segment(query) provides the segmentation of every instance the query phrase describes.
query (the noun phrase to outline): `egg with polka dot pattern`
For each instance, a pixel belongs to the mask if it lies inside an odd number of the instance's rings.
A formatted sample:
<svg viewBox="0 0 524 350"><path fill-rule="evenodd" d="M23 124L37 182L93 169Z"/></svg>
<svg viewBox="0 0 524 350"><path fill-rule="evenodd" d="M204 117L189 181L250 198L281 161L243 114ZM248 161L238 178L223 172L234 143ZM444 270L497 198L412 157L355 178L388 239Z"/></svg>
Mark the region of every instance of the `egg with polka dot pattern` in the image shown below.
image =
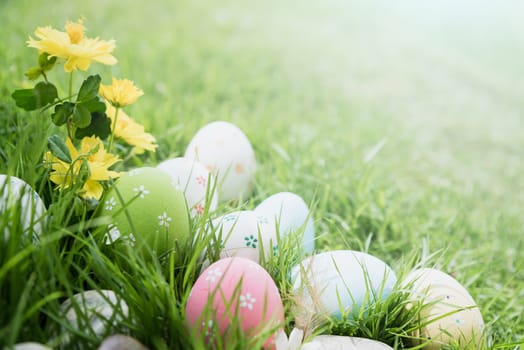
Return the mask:
<svg viewBox="0 0 524 350"><path fill-rule="evenodd" d="M278 288L268 273L258 264L250 260L240 257L233 257L219 260L204 270L198 278L191 290L186 307L186 325L192 333L205 337L208 343L222 339L226 349L229 334L238 326L248 339L257 339L264 343L264 349L274 349L274 336L284 325L284 309Z"/></svg>
<svg viewBox="0 0 524 350"><path fill-rule="evenodd" d="M0 174L0 226L4 228L4 238L8 240L12 229L20 229L25 237L29 237L34 242L38 241L40 235L42 234L45 222L46 207L41 199L31 186L24 181L16 177Z"/></svg>
<svg viewBox="0 0 524 350"><path fill-rule="evenodd" d="M235 125L231 123L223 121L216 121L206 125L197 132L190 142L185 152L184 157L197 160L203 164L207 169L217 176L217 183L219 191L219 199L223 201L241 199L245 199L252 190L254 183L254 177L256 169L256 161L255 154L250 142L242 130Z"/></svg>
<svg viewBox="0 0 524 350"><path fill-rule="evenodd" d="M243 257L260 263L262 251L266 259L277 250L277 239L276 232L269 222L260 218L251 210L231 212L212 221L212 227L215 239L217 240L221 248L220 257Z"/></svg>
<svg viewBox="0 0 524 350"><path fill-rule="evenodd" d="M100 203L98 215L111 218L105 240L108 245L119 242L132 244L137 250L148 253L152 252L159 256L177 247L183 247L189 236L189 216L183 192L174 187L170 176L160 169L147 167L133 169L126 173L109 189Z"/></svg>
<svg viewBox="0 0 524 350"><path fill-rule="evenodd" d="M314 250L315 236L313 220L308 207L304 200L299 195L289 192L280 192L267 198L258 205L254 210L257 215L261 217L265 217L270 221L273 226L277 227L281 238L285 237L291 233L302 230L302 240L301 244L305 253L310 253Z"/></svg>
<svg viewBox="0 0 524 350"><path fill-rule="evenodd" d="M318 313L325 314L338 318L345 314L351 317L357 316L362 308L366 308L373 302L379 299L384 299L392 292L397 280L394 271L383 261L369 254L361 252L348 250L338 250L320 253L306 258L291 270L291 277L295 294L302 304L308 307L318 306Z"/></svg>
<svg viewBox="0 0 524 350"><path fill-rule="evenodd" d="M215 176L210 174L208 170L199 162L193 159L182 157L178 157L161 162L157 167L170 175L174 185L177 189L182 190L185 196L187 205L192 217L203 214L206 206L206 195L210 199L208 211L212 212L217 208L218 196L215 186Z"/></svg>
<svg viewBox="0 0 524 350"><path fill-rule="evenodd" d="M458 346L462 349L484 349L483 332L484 322L479 308L467 290L455 279L449 275L439 270L430 268L422 268L410 272L402 282L402 286L410 289L410 300L422 303L422 308L420 312L420 328L413 333L414 345L426 344L422 349L431 350L437 350L449 345ZM413 304L409 304L411 308Z"/></svg>

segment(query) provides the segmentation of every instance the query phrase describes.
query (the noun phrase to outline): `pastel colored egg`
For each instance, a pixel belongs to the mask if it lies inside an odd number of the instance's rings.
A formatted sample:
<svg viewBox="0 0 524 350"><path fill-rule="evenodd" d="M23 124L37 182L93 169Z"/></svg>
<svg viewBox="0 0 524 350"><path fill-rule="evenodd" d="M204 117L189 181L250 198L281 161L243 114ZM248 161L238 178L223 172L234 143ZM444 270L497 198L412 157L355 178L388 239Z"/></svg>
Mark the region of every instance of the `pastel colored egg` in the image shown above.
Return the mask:
<svg viewBox="0 0 524 350"><path fill-rule="evenodd" d="M212 225L215 237L220 242L221 250L221 257L232 257L234 256L247 258L256 262L260 262L262 250L266 259L276 250L277 240L275 231L268 222L260 221L253 211L236 211L213 220Z"/></svg>
<svg viewBox="0 0 524 350"><path fill-rule="evenodd" d="M192 332L205 336L207 341L211 342L219 336L227 342L227 330L233 327L232 319L248 337L264 337L264 348L274 348L274 333L283 327L284 317L284 307L277 286L268 273L258 264L250 260L239 257L221 259L204 270L195 283L191 291L186 307L187 326Z"/></svg>
<svg viewBox="0 0 524 350"><path fill-rule="evenodd" d="M103 341L97 350L147 350L149 349L135 339L129 336L120 334L116 334L110 336Z"/></svg>
<svg viewBox="0 0 524 350"><path fill-rule="evenodd" d="M341 336L327 335L321 335L315 337L309 342L302 345L301 350L323 350L327 349L334 350L374 350L392 350L393 348L381 342L365 338Z"/></svg>
<svg viewBox="0 0 524 350"><path fill-rule="evenodd" d="M124 300L117 297L113 291L109 290L89 290L74 295L73 300L68 299L61 305L61 309L65 316L66 321L70 323L75 328L82 331L91 330L95 335L100 336L105 335L113 329L118 327L124 318L128 317L128 307ZM78 309L81 315L76 314Z"/></svg>
<svg viewBox="0 0 524 350"><path fill-rule="evenodd" d="M185 152L184 157L197 160L203 164L207 169L217 176L217 181L219 192L219 197L221 201L237 199L243 200L253 190L254 176L256 169L256 159L252 146L245 134L236 125L223 121L216 121L206 125L197 132L190 142Z"/></svg>
<svg viewBox="0 0 524 350"><path fill-rule="evenodd" d="M376 297L385 298L390 294L397 280L394 271L383 261L371 255L362 252L347 250L335 250L314 255L305 259L291 270L291 276L295 292L301 302L312 307L313 300L318 300L319 313L330 315L338 318L342 316L342 311L352 317L356 316L362 308L377 300Z"/></svg>
<svg viewBox="0 0 524 350"><path fill-rule="evenodd" d="M159 256L170 250L175 249L177 244L183 247L189 236L189 217L184 195L180 190L176 190L172 183L171 177L162 170L155 168L144 167L131 170L120 178L107 192L99 206L99 216L111 216L112 222L109 226L109 231L106 237L106 243L110 244L119 241L128 241L138 249L145 252L151 250Z"/></svg>
<svg viewBox="0 0 524 350"><path fill-rule="evenodd" d="M257 215L268 218L271 222L273 226L277 225L280 236L284 237L298 230L303 230L302 239L302 247L305 252L310 253L314 250L315 240L315 234L313 221L308 207L304 200L299 195L289 192L280 192L269 197L259 204L254 210Z"/></svg>
<svg viewBox="0 0 524 350"><path fill-rule="evenodd" d="M479 308L469 293L459 282L449 275L437 269L424 268L413 271L402 281L402 285L411 290L410 297L413 302L420 302L424 305L421 310L420 320L421 328L412 334L419 340L414 340L415 346L430 341L423 349L436 350L448 345L459 345L461 349L480 349L484 348L483 333L484 322Z"/></svg>
<svg viewBox="0 0 524 350"><path fill-rule="evenodd" d="M35 191L24 181L16 177L0 174L0 226L4 226L4 236L7 240L10 236L10 230L17 228L34 241L37 241L39 236L42 234L45 221L46 208L43 202Z"/></svg>
<svg viewBox="0 0 524 350"><path fill-rule="evenodd" d="M19 343L14 345L13 350L51 350L53 349L43 344L34 342L25 342L23 343Z"/></svg>
<svg viewBox="0 0 524 350"><path fill-rule="evenodd" d="M215 188L215 176L210 174L208 170L199 162L193 159L181 157L170 159L161 163L156 167L171 175L172 182L176 189L183 191L190 213L192 217L203 214L206 204L206 195L211 198L209 205L208 211L212 212L216 209L218 200L218 195Z"/></svg>

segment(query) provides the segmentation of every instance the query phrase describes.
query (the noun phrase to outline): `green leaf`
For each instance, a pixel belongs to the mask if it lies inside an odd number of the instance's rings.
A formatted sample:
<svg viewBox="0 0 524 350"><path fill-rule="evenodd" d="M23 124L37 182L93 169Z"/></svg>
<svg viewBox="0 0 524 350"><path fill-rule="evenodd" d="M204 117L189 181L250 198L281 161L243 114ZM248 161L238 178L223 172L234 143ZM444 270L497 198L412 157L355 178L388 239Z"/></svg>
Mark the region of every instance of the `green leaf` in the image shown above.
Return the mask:
<svg viewBox="0 0 524 350"><path fill-rule="evenodd" d="M52 83L46 82L40 82L35 85L34 89L34 93L36 100L36 104L37 108L43 107L51 103L53 103L56 98L58 98L57 88Z"/></svg>
<svg viewBox="0 0 524 350"><path fill-rule="evenodd" d="M76 138L81 139L84 137L93 136L97 136L102 139L106 139L109 135L111 131L111 121L105 113L96 112L91 114L92 118L91 123L88 127L84 128L80 128L76 130L75 135Z"/></svg>
<svg viewBox="0 0 524 350"><path fill-rule="evenodd" d="M24 74L28 79L33 80L37 79L42 73L42 69L39 67L32 67L34 68L29 68Z"/></svg>
<svg viewBox="0 0 524 350"><path fill-rule="evenodd" d="M97 96L101 79L100 75L92 75L87 78L82 84L77 97L77 102L84 102L89 101L93 99Z"/></svg>
<svg viewBox="0 0 524 350"><path fill-rule="evenodd" d="M15 101L17 106L24 109L24 110L29 111L35 110L38 108L36 98L34 93L34 89L20 89L14 91L11 96Z"/></svg>
<svg viewBox="0 0 524 350"><path fill-rule="evenodd" d="M91 115L90 111L86 107L81 104L77 104L75 109L73 113L72 121L74 125L78 128L84 128L90 125L91 123Z"/></svg>
<svg viewBox="0 0 524 350"><path fill-rule="evenodd" d="M85 106L90 112L99 112L104 113L106 110L106 106L104 102L97 96L96 97L88 101L82 102L81 104Z"/></svg>
<svg viewBox="0 0 524 350"><path fill-rule="evenodd" d="M49 137L48 138L48 147L55 156L59 159L65 162L70 163L72 162L70 153L64 141L57 135L53 135Z"/></svg>
<svg viewBox="0 0 524 350"><path fill-rule="evenodd" d="M56 63L57 57L49 57L49 54L44 52L45 53L40 54L39 56L38 63L42 73L42 71L47 71L53 68L54 64Z"/></svg>
<svg viewBox="0 0 524 350"><path fill-rule="evenodd" d="M66 123L68 118L73 114L75 106L75 104L70 102L64 102L64 103L56 105L55 108L54 112L51 116L52 120L55 125L60 126Z"/></svg>

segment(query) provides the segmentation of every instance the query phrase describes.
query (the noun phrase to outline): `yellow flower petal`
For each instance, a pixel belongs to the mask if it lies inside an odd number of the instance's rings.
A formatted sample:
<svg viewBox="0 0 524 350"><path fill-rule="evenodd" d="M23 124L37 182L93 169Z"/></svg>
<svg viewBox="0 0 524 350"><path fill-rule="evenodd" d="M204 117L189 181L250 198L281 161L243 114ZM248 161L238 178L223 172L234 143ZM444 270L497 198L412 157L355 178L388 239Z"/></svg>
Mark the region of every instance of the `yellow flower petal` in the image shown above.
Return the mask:
<svg viewBox="0 0 524 350"><path fill-rule="evenodd" d="M103 98L107 100L110 104L116 107L123 107L134 103L139 97L143 95L143 91L136 87L133 82L127 79L117 79L113 77L111 85L106 85L100 84L100 88L99 91Z"/></svg>

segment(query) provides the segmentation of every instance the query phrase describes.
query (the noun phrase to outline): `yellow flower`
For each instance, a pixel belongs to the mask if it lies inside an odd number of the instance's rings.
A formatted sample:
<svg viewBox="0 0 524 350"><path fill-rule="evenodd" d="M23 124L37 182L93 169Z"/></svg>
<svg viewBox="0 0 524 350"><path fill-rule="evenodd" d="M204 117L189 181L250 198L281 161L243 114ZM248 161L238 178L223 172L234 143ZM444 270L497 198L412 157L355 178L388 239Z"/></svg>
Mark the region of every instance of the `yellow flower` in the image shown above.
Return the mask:
<svg viewBox="0 0 524 350"><path fill-rule="evenodd" d="M49 26L37 28L34 33L39 40L35 40L31 36L27 42L28 46L38 49L40 53L44 52L48 53L50 57L55 57L65 59L64 71L69 72L79 69L84 71L88 69L92 61L96 61L106 65L113 65L117 63L116 58L111 54L115 47L114 40L105 41L98 38L86 38L84 34L85 30L82 20L76 22L67 22L65 26L66 32L61 31L54 29Z"/></svg>
<svg viewBox="0 0 524 350"><path fill-rule="evenodd" d="M59 159L50 152L46 152L44 157L45 161L51 164L52 171L50 175L50 180L58 185L59 189L62 190L71 187L78 181L82 181L81 174L82 165L88 169L85 181L79 193L82 198L89 198L100 199L103 192L103 187L99 182L119 177L120 173L107 169L120 160L118 157L105 151L103 142L97 137L93 136L83 138L80 146L80 150L77 150L68 137L66 144L71 156L72 163L70 164Z"/></svg>
<svg viewBox="0 0 524 350"><path fill-rule="evenodd" d="M99 91L103 98L105 99L115 107L123 107L134 103L139 97L143 95L143 91L136 87L133 82L127 79L117 79L113 77L111 85L106 85L100 84Z"/></svg>
<svg viewBox="0 0 524 350"><path fill-rule="evenodd" d="M114 132L115 137L122 139L131 146L134 146L133 152L136 154L142 154L145 150L154 152L156 150L157 146L155 137L149 133L146 133L144 127L140 124L136 122L131 118L122 110L120 109L118 113L116 124ZM106 112L111 121L111 125L113 125L115 117L116 109L108 103L106 103Z"/></svg>

